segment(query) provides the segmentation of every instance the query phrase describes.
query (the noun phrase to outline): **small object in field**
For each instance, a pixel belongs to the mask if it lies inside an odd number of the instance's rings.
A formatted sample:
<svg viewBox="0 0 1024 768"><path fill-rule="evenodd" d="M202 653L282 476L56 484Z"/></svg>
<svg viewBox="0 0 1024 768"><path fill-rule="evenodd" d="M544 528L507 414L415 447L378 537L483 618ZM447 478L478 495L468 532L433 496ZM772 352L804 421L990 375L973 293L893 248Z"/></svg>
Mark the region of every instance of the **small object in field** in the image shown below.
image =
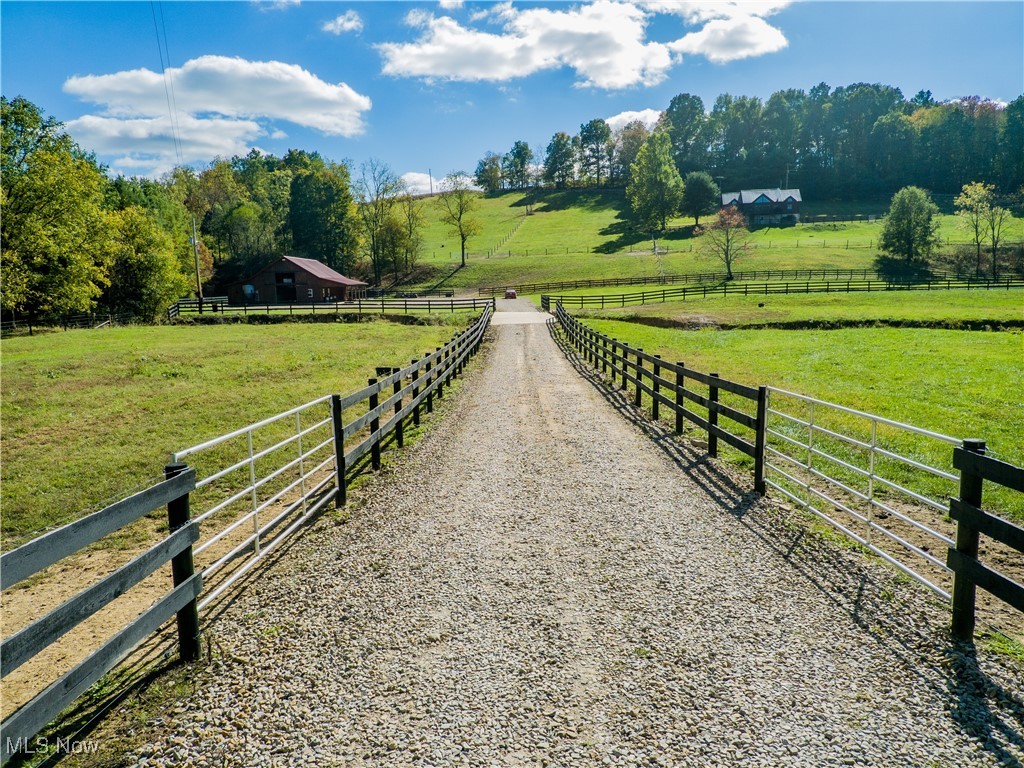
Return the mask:
<svg viewBox="0 0 1024 768"><path fill-rule="evenodd" d="M517 299L517 294L516 290L512 289L505 289L504 299Z"/></svg>
<svg viewBox="0 0 1024 768"><path fill-rule="evenodd" d="M758 305L759 308L763 308L765 305L765 303L763 302L759 302Z"/></svg>

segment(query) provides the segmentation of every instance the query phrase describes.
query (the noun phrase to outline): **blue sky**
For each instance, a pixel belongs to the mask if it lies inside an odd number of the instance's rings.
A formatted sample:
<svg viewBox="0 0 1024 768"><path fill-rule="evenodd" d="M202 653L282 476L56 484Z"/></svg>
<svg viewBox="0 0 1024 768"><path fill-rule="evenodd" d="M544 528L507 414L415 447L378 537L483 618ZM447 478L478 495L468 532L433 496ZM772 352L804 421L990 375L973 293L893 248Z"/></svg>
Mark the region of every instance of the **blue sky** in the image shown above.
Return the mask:
<svg viewBox="0 0 1024 768"><path fill-rule="evenodd" d="M256 147L280 156L293 146L357 165L374 157L419 187L454 170L472 171L486 151L505 152L520 138L541 154L555 131L577 132L581 124L599 116L619 125L632 113L654 116L679 92L699 94L709 110L718 93L766 97L782 88L874 82L898 86L908 97L926 88L939 100L974 94L1006 102L1024 93L1024 2L847 2L604 0L571 3L399 2L25 2L6 0L0 6L3 95L25 97L67 124L70 134L117 173L155 176L180 161L197 166Z"/></svg>

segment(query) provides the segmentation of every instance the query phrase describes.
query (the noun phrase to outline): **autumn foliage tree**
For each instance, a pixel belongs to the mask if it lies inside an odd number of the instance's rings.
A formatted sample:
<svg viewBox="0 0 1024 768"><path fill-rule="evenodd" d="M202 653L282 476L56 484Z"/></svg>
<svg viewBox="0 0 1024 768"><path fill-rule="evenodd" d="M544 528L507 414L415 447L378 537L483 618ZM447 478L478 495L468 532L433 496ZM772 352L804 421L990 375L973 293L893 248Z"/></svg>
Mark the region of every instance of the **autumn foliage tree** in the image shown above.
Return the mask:
<svg viewBox="0 0 1024 768"><path fill-rule="evenodd" d="M719 260L725 265L728 280L734 279L732 267L751 247L750 234L745 217L734 205L720 209L708 224L695 228L695 235L702 238L701 251L705 256Z"/></svg>

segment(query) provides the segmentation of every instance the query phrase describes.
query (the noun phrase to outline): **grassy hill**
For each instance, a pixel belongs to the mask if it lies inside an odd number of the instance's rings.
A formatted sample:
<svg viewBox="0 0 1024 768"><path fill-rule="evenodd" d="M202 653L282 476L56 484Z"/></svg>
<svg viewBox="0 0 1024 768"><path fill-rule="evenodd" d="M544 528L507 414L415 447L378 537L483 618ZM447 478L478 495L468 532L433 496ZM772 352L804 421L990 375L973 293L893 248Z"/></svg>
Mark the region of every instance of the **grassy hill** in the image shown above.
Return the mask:
<svg viewBox="0 0 1024 768"><path fill-rule="evenodd" d="M661 257L655 257L649 234L636 229L629 216L628 203L622 190L543 190L481 195L474 215L480 222L482 231L468 242L467 267L460 269L459 241L440 221L431 197L421 201L427 222L420 268L411 283L419 288L442 287L460 290L558 280L650 276L716 271L722 268L720 262L700 255L700 239L693 236L692 218L670 221L670 230L657 242ZM870 268L875 261L881 221L811 222L794 227L756 229L751 240L753 247L736 265L740 269ZM843 217L876 215L886 209L888 201L867 201L860 204L808 204L807 216L833 215ZM940 221L940 236L948 241L966 243L968 235L959 228L956 216L943 215ZM1024 240L1024 220L1017 219L1006 229L1005 242Z"/></svg>

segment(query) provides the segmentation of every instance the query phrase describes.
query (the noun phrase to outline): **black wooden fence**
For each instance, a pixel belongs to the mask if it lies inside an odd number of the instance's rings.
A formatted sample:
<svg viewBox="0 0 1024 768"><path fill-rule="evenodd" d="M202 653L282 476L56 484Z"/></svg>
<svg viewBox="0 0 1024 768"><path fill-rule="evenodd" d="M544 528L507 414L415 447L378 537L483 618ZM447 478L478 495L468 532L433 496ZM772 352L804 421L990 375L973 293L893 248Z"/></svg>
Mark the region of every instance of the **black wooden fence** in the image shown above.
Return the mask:
<svg viewBox="0 0 1024 768"><path fill-rule="evenodd" d="M734 271L731 279L738 281L756 280L777 281L865 279L915 281L949 279L967 279L970 275L942 271L910 272L906 274L881 272L874 269L846 269L840 268L820 269L775 269ZM519 284L512 284L501 287L487 287L479 289L479 294L486 296L501 296L506 289L514 289L521 293L530 294L559 290L573 290L597 287L614 287L618 286L707 283L719 283L730 279L727 272L704 272L643 277L613 278Z"/></svg>
<svg viewBox="0 0 1024 768"><path fill-rule="evenodd" d="M381 452L389 437L397 447L403 447L405 424L420 424L421 412L429 412L479 349L491 318L493 302L488 299L479 318L446 345L403 368L378 369L379 378L371 378L367 386L348 395L329 395L333 439L326 448L333 453L332 471L325 480L311 485L302 498L287 505L289 509L304 505L307 499L316 499L305 514L281 528L287 509L228 554L255 554L246 565L219 579L206 578L208 571L194 572L193 549L200 539L200 527L189 502L198 482L195 469L179 461L165 467L165 480L141 492L33 540L0 557L0 589L5 590L166 505L169 525L168 535L123 566L1 642L0 655L4 677L59 640L64 635L170 561L174 588L70 671L60 677L0 724L3 743L0 764L32 750L35 734L176 614L180 657L185 661L199 658L199 597L208 603L214 594L222 591L331 501L343 506L353 470L368 453L374 470L381 467ZM366 412L344 424L345 411L367 402ZM175 459L219 442L217 438L193 449L175 454ZM260 547L259 535L267 536L278 528L275 538Z"/></svg>
<svg viewBox="0 0 1024 768"><path fill-rule="evenodd" d="M134 647L176 613L182 658L193 660L199 657L196 599L202 587L202 573L192 573L192 546L199 536L198 527L187 520L188 493L195 487L195 473L187 469L148 489L40 537L0 557L0 587L6 589L165 505L168 509L169 532L167 536L134 559L4 640L0 649L4 677L171 560L174 588L72 669L60 677L2 723L2 763L17 753L30 751L30 740L53 718L129 654Z"/></svg>
<svg viewBox="0 0 1024 768"><path fill-rule="evenodd" d="M865 280L815 280L755 283L741 282L729 282L719 285L703 285L611 295L587 295L541 296L541 308L549 312L552 304L561 304L568 307L597 309L659 303L696 297L739 295L749 296L824 293L843 293L873 291L918 290L922 291L963 289L970 290L1004 290L1024 288L1024 279L1010 278L994 281L975 278L958 279L947 278L922 281L905 281L893 279Z"/></svg>
<svg viewBox="0 0 1024 768"><path fill-rule="evenodd" d="M248 304L234 305L207 300L201 306L197 301L177 302L168 309L169 320L186 315L211 314L216 315L231 314L235 315L264 314L407 314L411 312L424 312L429 313L465 311L481 311L487 306L493 307L493 299L467 298L379 298L375 299L362 299L346 302L298 302L283 304Z"/></svg>
<svg viewBox="0 0 1024 768"><path fill-rule="evenodd" d="M657 422L662 405L675 415L675 434L682 434L684 419L698 426L706 435L708 456L717 456L719 439L754 460L754 486L757 493L766 495L765 469L768 386L751 387L694 371L681 362L671 363L586 327L557 304L551 324L557 324L583 361L628 391L632 385L635 406L642 407L644 394L650 398L651 416ZM960 471L960 497L950 499L950 517L957 521L956 547L948 550L947 566L954 571L951 630L954 636L970 642L975 624L975 587L979 587L1019 610L1024 612L1024 586L978 561L980 533L1024 553L1024 528L982 510L982 481L987 480L1024 493L1024 469L984 455L985 443L978 440L964 440L962 446L954 447L953 466ZM748 403L747 411L721 403L720 392L730 393L735 403ZM724 429L719 420L721 415L746 432L743 436ZM707 389L706 396L686 387L687 379ZM687 408L687 402L697 404L707 415L700 416Z"/></svg>
<svg viewBox="0 0 1024 768"><path fill-rule="evenodd" d="M982 510L983 483L987 480L1019 492L1024 492L1024 468L1020 468L985 455L986 444L979 440L965 440L963 446L954 449L953 464L961 472L959 496L950 499L950 517L957 521L956 546L948 548L947 565L954 573L952 600L952 632L958 638L968 641L972 640L975 624L977 586L1024 613L1024 586L979 561L980 534L984 534L1024 554L1024 528Z"/></svg>
<svg viewBox="0 0 1024 768"><path fill-rule="evenodd" d="M556 310L557 321L568 339L584 360L627 390L632 384L635 405L642 408L644 395L650 398L652 419L659 420L662 406L674 415L676 434L682 434L685 420L691 422L706 433L708 455L717 457L719 440L754 460L754 485L758 494L765 494L764 467L767 387L751 387L721 378L717 373L702 373L688 367L683 362L669 362L588 328L570 315L559 305ZM742 435L725 427L719 416L746 430ZM734 395L737 408L720 401L722 391ZM700 415L687 406L691 403L701 408L705 415ZM701 387L701 392L694 390L693 383ZM740 409L741 402L747 405L746 411Z"/></svg>

